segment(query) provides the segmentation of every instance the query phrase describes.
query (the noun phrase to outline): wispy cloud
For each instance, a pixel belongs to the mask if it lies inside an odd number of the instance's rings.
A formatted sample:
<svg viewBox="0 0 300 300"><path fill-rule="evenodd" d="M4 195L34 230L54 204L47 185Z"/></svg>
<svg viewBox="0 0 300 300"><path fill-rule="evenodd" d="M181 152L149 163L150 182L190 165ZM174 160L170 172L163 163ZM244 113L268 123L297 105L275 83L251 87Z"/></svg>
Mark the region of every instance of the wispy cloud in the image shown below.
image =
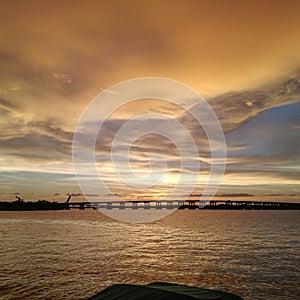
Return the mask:
<svg viewBox="0 0 300 300"><path fill-rule="evenodd" d="M268 109L285 104L297 102L300 100L300 71L299 71L291 75L288 79L284 78L260 87L261 88L252 89L236 92L232 92L220 95L219 95L208 100L212 106L220 120L224 131L227 132L235 129L259 114L260 113Z"/></svg>
<svg viewBox="0 0 300 300"><path fill-rule="evenodd" d="M224 180L224 186L243 186L256 185L263 182L278 189L287 191L287 186L296 186L299 180L299 113L300 109L298 101L300 89L299 76L257 90L221 95L209 100L218 115L225 130L228 149L227 169ZM8 173L2 173L2 179L9 184L18 183L24 186L30 186L36 179L25 172L29 170L39 172L35 174L53 174L45 182L52 185L65 186L69 189L71 185L76 186L75 177L68 175L60 178L63 169L73 174L71 156L73 132L60 120L51 119L45 120L23 118L19 113L22 109L20 105L1 98L2 113L5 120L3 130L0 135L1 145L1 156L6 158L1 161L2 169ZM115 152L119 168L130 175L131 171L140 176L148 176L152 170L152 180L161 175L162 168L166 167L166 177L161 184L152 188L152 192L161 193L168 193L179 174L184 173L194 176L199 171L192 167L196 160L200 160L200 174L198 184L202 187L208 179L211 161L209 143L203 129L191 116L180 109L154 99L159 113L170 118L174 109L175 120L183 125L193 137L200 157L189 156L190 164L188 169L181 169L179 151L172 141L167 138L152 133L140 136L137 140L132 140L133 132L127 131L118 142ZM114 166L111 162L111 148L117 133L139 109L133 110L126 106L114 114L104 124L96 142L96 155L98 167L105 182L116 193L123 193L129 187L119 179ZM150 132L159 132L162 127L168 132L174 130L173 125L164 119L145 119L137 121L136 128L148 128ZM148 99L146 103L140 102L143 113L154 112L154 107ZM122 151L130 147L129 160L132 171L128 169L127 158ZM86 169L86 180L96 183L97 179L88 176L90 170ZM185 141L185 136L176 131L177 139ZM130 194L140 194L139 189L131 188ZM166 161L166 165L162 165L162 159ZM151 193L151 188L146 191Z"/></svg>

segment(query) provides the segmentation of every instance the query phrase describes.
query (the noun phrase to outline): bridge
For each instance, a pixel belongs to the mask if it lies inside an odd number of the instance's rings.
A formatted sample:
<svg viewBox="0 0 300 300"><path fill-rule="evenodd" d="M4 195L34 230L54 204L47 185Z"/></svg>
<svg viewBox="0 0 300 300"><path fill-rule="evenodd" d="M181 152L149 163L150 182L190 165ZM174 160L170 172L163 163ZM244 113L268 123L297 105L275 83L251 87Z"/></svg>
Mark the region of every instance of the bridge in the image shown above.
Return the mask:
<svg viewBox="0 0 300 300"><path fill-rule="evenodd" d="M300 203L261 201L226 200L213 200L209 201L195 200L159 200L155 201L111 201L87 202L65 202L65 209L78 209L82 210L87 209L106 209L110 210L115 209L175 209L186 210L207 209L214 210L218 209L233 210L300 210Z"/></svg>

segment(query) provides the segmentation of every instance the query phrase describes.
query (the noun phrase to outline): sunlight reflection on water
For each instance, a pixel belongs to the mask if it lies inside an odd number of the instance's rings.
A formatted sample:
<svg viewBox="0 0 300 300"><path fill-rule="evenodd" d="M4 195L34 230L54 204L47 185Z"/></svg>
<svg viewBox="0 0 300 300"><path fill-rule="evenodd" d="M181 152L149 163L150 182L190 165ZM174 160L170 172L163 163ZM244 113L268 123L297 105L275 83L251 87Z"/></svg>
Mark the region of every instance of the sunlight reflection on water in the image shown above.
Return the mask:
<svg viewBox="0 0 300 300"><path fill-rule="evenodd" d="M179 211L164 219L150 224L126 224L113 221L96 211L72 211L30 212L0 212L1 259L0 299L83 299L114 283L137 283L144 284L156 281L165 281L224 290L235 293L247 299L300 299L299 280L299 234L300 212L296 211Z"/></svg>

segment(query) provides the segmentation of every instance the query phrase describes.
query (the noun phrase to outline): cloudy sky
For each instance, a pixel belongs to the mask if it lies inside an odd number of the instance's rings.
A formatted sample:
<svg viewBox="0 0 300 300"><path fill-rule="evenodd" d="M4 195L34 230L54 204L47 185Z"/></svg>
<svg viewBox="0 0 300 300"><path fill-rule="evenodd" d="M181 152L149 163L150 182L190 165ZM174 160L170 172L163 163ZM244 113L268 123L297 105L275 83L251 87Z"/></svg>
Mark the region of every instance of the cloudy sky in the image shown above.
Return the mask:
<svg viewBox="0 0 300 300"><path fill-rule="evenodd" d="M83 111L95 96L119 82L135 78L151 76L169 78L186 84L205 97L219 119L224 132L227 148L227 162L226 171L219 192L224 193L242 192L256 194L300 194L299 180L300 144L300 34L299 1L44 1L26 1L1 1L0 36L0 147L0 174L1 198L9 200L18 192L26 199L37 198L54 198L67 193L81 193L76 181L72 160L72 141L77 123ZM97 168L113 194L136 198L146 196L168 194L181 173L187 174L185 181L187 186L196 175L198 181L194 193L201 193L209 175L211 164L211 150L205 133L193 117L178 106L156 99L141 99L118 109L105 122L95 144ZM110 160L110 155L114 137L127 121L148 113L159 114L164 117L150 117L146 120L138 120L138 128L147 128L154 133L142 136L135 141L130 140L131 131L120 140L116 152L131 143L130 168L142 178L160 179L161 169L166 168L162 183L148 188L140 188L129 186L119 178ZM181 169L179 148L170 139L154 134L159 128L166 128L170 132L177 132L167 118L181 124L190 132L200 156L189 156L190 163L187 168ZM128 166L121 153L116 155L121 172L127 173ZM99 109L105 111L111 103L103 100ZM86 168L86 174L79 174L94 185ZM177 133L178 142L185 141L182 131ZM193 168L199 161L202 169Z"/></svg>

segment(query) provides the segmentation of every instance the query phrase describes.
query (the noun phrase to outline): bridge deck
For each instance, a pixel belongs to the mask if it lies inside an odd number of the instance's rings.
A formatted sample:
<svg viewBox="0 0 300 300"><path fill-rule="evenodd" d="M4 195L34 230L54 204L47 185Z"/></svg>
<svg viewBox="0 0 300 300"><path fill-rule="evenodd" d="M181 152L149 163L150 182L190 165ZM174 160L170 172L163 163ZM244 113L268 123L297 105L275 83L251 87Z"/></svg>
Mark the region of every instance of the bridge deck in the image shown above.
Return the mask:
<svg viewBox="0 0 300 300"><path fill-rule="evenodd" d="M257 201L225 200L199 201L190 200L186 201L178 200L169 201L168 199L163 201L116 201L86 202L70 202L66 205L68 209L79 209L83 210L88 208L95 209L141 209L186 209L190 210L201 209L215 209L238 210L300 210L300 203L275 202Z"/></svg>

